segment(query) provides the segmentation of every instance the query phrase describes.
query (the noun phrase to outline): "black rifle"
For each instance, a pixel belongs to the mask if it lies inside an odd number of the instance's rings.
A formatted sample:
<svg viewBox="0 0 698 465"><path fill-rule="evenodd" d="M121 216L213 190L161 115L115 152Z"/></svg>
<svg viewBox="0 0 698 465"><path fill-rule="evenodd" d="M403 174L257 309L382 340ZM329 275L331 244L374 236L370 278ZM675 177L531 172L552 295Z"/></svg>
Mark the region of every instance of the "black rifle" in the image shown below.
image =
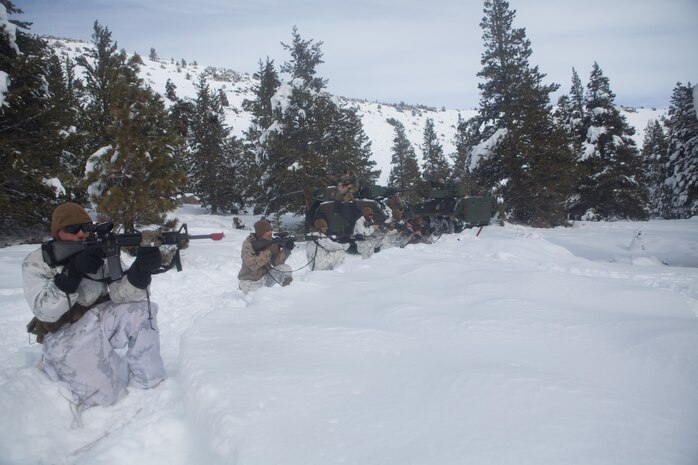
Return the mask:
<svg viewBox="0 0 698 465"><path fill-rule="evenodd" d="M284 231L285 232L274 233L273 238L268 240L264 239L253 239L252 244L253 250L257 253L269 247L274 244L276 244L280 247L290 250L294 248L297 238L288 232Z"/></svg>
<svg viewBox="0 0 698 465"><path fill-rule="evenodd" d="M282 232L278 233L274 233L273 239L267 240L252 239L253 250L257 253L276 243L280 247L289 249L289 244L292 244L290 248L291 249L295 246L295 242L302 242L317 241L319 237L311 234L307 234L303 236L296 236L292 235L288 232ZM361 234L341 235L329 234L325 236L338 243L344 243L352 241L362 241L368 238Z"/></svg>
<svg viewBox="0 0 698 465"><path fill-rule="evenodd" d="M189 240L204 239L221 240L224 236L223 232L200 235L189 235L186 224L182 224L179 230L165 232L161 230L146 231L127 234L117 234L113 232L113 223L103 223L90 226L86 232L95 233L83 241L71 241L51 240L42 244L43 260L50 266L64 265L74 255L92 247L98 248L107 262L107 276L110 283L119 279L123 276L120 259L120 248L125 247L158 247L162 245L174 245L176 250L169 264L163 266L153 273L162 273L176 267L177 271L183 271L180 256L180 250L187 245Z"/></svg>

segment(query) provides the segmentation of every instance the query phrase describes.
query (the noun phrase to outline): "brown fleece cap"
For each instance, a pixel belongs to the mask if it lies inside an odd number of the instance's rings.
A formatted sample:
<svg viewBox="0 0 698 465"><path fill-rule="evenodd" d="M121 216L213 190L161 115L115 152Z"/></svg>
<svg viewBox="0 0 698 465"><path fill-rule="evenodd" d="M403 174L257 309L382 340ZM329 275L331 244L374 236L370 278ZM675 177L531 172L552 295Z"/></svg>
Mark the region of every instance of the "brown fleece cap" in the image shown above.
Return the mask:
<svg viewBox="0 0 698 465"><path fill-rule="evenodd" d="M272 230L272 226L270 222L264 219L262 219L257 222L254 225L255 234L257 238L261 238L261 237L264 233Z"/></svg>
<svg viewBox="0 0 698 465"><path fill-rule="evenodd" d="M328 225L326 221L324 219L320 218L318 219L316 219L313 225L315 229L319 231L320 230L323 228L328 227Z"/></svg>
<svg viewBox="0 0 698 465"><path fill-rule="evenodd" d="M51 230L51 234L54 239L58 239L58 233L63 227L76 224L92 223L92 220L83 207L75 203L67 202L55 208L52 217Z"/></svg>

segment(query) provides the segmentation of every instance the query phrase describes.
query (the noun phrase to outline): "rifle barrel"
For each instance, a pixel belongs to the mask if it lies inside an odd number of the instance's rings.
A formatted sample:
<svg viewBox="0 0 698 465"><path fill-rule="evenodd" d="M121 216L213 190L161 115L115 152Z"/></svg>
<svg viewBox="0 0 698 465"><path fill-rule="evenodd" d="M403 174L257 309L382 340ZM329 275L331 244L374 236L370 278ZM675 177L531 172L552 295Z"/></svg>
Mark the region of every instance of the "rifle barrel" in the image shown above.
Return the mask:
<svg viewBox="0 0 698 465"><path fill-rule="evenodd" d="M215 241L221 240L224 236L224 232L221 232L217 233L206 234L196 235L187 235L188 239L211 239Z"/></svg>

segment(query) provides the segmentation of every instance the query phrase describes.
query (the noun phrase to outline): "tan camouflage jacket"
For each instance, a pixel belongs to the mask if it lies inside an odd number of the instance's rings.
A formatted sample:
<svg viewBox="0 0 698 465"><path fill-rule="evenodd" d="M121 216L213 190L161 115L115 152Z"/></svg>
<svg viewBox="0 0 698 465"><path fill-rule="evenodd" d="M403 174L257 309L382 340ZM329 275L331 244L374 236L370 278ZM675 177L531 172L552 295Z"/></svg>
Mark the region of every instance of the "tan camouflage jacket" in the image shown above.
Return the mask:
<svg viewBox="0 0 698 465"><path fill-rule="evenodd" d="M284 263L290 254L286 249L281 249L275 244L258 252L255 252L252 245L252 241L256 239L255 234L251 234L243 243L241 253L242 263L242 267L238 275L239 280L257 281L263 278L267 270L269 265L276 266Z"/></svg>

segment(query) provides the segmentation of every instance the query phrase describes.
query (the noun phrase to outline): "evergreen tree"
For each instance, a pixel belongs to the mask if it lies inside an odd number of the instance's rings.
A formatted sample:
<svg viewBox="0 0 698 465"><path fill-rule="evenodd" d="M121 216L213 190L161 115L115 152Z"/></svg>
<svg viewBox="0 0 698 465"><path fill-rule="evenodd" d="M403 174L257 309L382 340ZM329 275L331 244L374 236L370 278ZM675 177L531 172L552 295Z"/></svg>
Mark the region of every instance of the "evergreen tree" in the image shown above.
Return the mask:
<svg viewBox="0 0 698 465"><path fill-rule="evenodd" d="M512 27L516 13L505 0L486 0L484 4L484 17L481 23L485 48L481 61L483 68L477 75L485 81L478 85L481 95L475 142L483 151L475 173L480 184L499 197L509 218L513 221L542 226L565 224L564 206L569 194L569 174L572 169L572 158L566 139L552 119L549 95L558 88L557 84L544 85L542 81L545 75L529 65L528 59L532 51L524 29Z"/></svg>
<svg viewBox="0 0 698 465"><path fill-rule="evenodd" d="M165 89L166 98L174 102L175 102L179 99L178 98L176 94L176 85L168 78L166 82Z"/></svg>
<svg viewBox="0 0 698 465"><path fill-rule="evenodd" d="M82 81L75 76L75 64L69 57L65 57L63 62L54 52L48 59L48 68L47 85L49 92L49 109L54 115L44 129L54 136L45 142L44 149L57 156L59 163L59 168L56 174L65 191L65 199L80 202L85 201L82 176L84 172L84 159L82 155L85 141L85 135L80 126L80 117L82 110L80 99L82 92Z"/></svg>
<svg viewBox="0 0 698 465"><path fill-rule="evenodd" d="M132 231L140 224L172 225L165 216L176 207L174 197L186 180L176 161L176 148L182 144L178 135L173 131L161 98L148 88L144 88L138 76L138 65L123 52L118 52L109 30L95 22L92 48L76 61L85 68L85 86L87 101L84 125L91 136L86 145L92 154L87 161L85 169L86 180L89 185L88 194L100 217L120 223L126 232Z"/></svg>
<svg viewBox="0 0 698 465"><path fill-rule="evenodd" d="M240 168L241 176L250 179L261 179L268 166L263 150L262 134L271 127L273 120L273 113L272 100L281 84L279 76L274 66L274 62L267 57L265 62L259 61L259 69L253 76L255 83L253 87L255 100L244 100L242 105L244 110L250 112L252 117L251 124L245 133L245 149L241 161ZM254 182L246 184L241 192L245 199L261 199L265 194L261 183Z"/></svg>
<svg viewBox="0 0 698 465"><path fill-rule="evenodd" d="M574 67L572 70L572 83L569 95L564 95L560 97L556 114L556 118L566 132L569 134L573 141L582 141L586 135L586 129L585 124L586 116L584 91L582 83Z"/></svg>
<svg viewBox="0 0 698 465"><path fill-rule="evenodd" d="M363 182L371 182L377 175L370 160L370 145L361 125L361 121L354 109L338 104L332 96L324 92L325 80L316 76L316 66L322 62L321 43L303 40L294 26L292 45L281 44L291 53L291 59L280 68L290 75L290 80L279 87L271 98L271 120L266 120L266 101L258 99L248 105L257 105L258 115L248 136L257 137L252 141L260 169L261 189L256 203L267 210L302 212L306 201L324 178L350 167L363 177ZM266 81L260 89L268 90L272 82Z"/></svg>
<svg viewBox="0 0 698 465"><path fill-rule="evenodd" d="M380 170L375 169L376 162L372 160L371 143L363 128L362 120L355 107L338 105L331 99L324 99L328 104L329 125L322 138L321 153L326 154L323 158L325 167L323 175L335 172L343 172L347 169L353 170L356 174L358 179L367 184L373 184L380 174Z"/></svg>
<svg viewBox="0 0 698 465"><path fill-rule="evenodd" d="M162 99L149 89L124 85L114 91L122 94L119 99L121 104L111 106L115 118L107 131L112 143L90 157L86 172L90 198L101 219L113 221L122 225L125 232L134 232L139 225L153 224L172 227L175 223L167 220L167 214L176 208L175 196L184 182L184 174L173 161L173 147L178 144L177 136L168 130L167 115Z"/></svg>
<svg viewBox="0 0 698 465"><path fill-rule="evenodd" d="M674 89L669 109L669 117L667 122L668 136L668 177L667 182L672 190L671 207L673 218L687 218L698 215L698 121L692 87L690 83L684 86L679 81Z"/></svg>
<svg viewBox="0 0 698 465"><path fill-rule="evenodd" d="M298 32L297 27L293 25L292 32L292 44L286 44L282 43L282 47L290 53L291 59L282 65L281 72L290 74L292 80L299 79L303 82L306 87L316 92L322 91L326 86L326 80L316 76L316 67L324 62L322 59L323 54L320 49L322 41L316 43L312 40L303 40Z"/></svg>
<svg viewBox="0 0 698 465"><path fill-rule="evenodd" d="M197 95L191 133L189 141L189 176L190 186L195 194L199 197L202 204L210 207L213 214L233 211L241 202L241 197L236 191L236 163L242 149L240 142L230 136L230 129L224 126L224 114L218 94L211 91L205 77L201 76L196 88Z"/></svg>
<svg viewBox="0 0 698 465"><path fill-rule="evenodd" d="M218 92L218 96L219 102L222 107L229 107L230 105L229 101L225 92L223 89L219 89Z"/></svg>
<svg viewBox="0 0 698 465"><path fill-rule="evenodd" d="M138 67L134 62L129 63L126 54L117 51L117 43L112 41L111 34L108 28L102 26L95 20L92 41L93 47L77 58L76 63L84 68L85 91L87 100L83 114L83 126L89 135L84 152L89 155L111 143L111 139L108 133L108 128L113 124L115 112L111 109L124 105L123 97L127 94L116 90L121 86L141 86L140 81L137 76Z"/></svg>
<svg viewBox="0 0 698 465"><path fill-rule="evenodd" d="M445 181L449 176L449 168L448 163L444 155L442 146L435 131L433 119L427 117L423 136L422 153L423 164L422 169L425 180L432 182Z"/></svg>
<svg viewBox="0 0 698 465"><path fill-rule="evenodd" d="M642 168L642 162L632 137L634 132L614 104L615 95L611 92L608 78L604 74L596 62L593 67L587 89L585 105L586 118L585 125L585 139L578 159L582 174L577 190L578 195L571 204L570 211L574 218L599 219L646 219L648 214L647 193Z"/></svg>
<svg viewBox="0 0 698 465"><path fill-rule="evenodd" d="M476 128L473 127L476 117L465 121L459 113L454 142L457 151L452 155L453 165L450 181L451 181L464 188L465 191L474 195L477 190L472 174L473 152L473 148L476 138Z"/></svg>
<svg viewBox="0 0 698 465"><path fill-rule="evenodd" d="M49 79L48 60L48 50L45 42L25 32L30 23L11 19L6 23L0 21L0 81L8 86L0 91L0 219L2 226L0 233L2 237L20 236L38 238L43 238L58 191L49 186L49 181L59 169L59 154L55 145L50 150L46 150L46 143L58 136L56 130L62 126L55 120L57 114L51 106L49 89L46 83ZM9 0L0 0L0 18L23 13ZM32 228L42 227L40 230L32 233Z"/></svg>
<svg viewBox="0 0 698 465"><path fill-rule="evenodd" d="M416 197L415 192L421 180L421 175L416 155L413 147L407 138L404 125L395 119L389 121L394 127L394 133L391 163L392 167L389 175L388 186L394 188L404 191L403 198L414 200Z"/></svg>
<svg viewBox="0 0 698 465"><path fill-rule="evenodd" d="M657 120L649 121L645 131L642 152L641 152L644 168L644 175L647 182L649 206L651 215L656 217L669 218L671 193L669 187L666 183L667 173L667 157L668 143L661 124Z"/></svg>

